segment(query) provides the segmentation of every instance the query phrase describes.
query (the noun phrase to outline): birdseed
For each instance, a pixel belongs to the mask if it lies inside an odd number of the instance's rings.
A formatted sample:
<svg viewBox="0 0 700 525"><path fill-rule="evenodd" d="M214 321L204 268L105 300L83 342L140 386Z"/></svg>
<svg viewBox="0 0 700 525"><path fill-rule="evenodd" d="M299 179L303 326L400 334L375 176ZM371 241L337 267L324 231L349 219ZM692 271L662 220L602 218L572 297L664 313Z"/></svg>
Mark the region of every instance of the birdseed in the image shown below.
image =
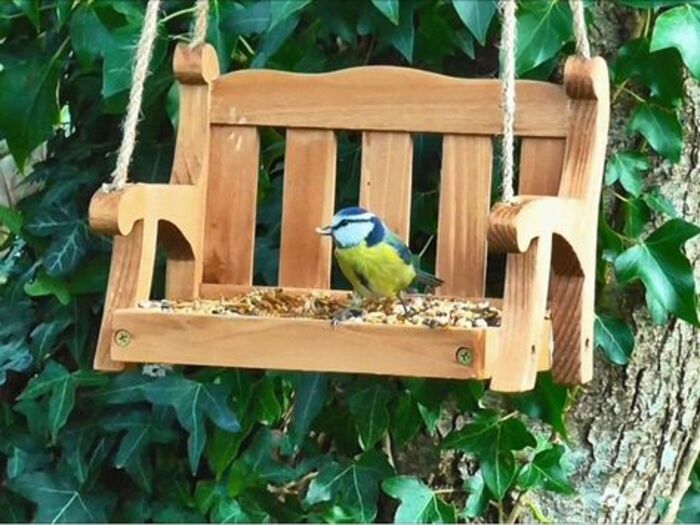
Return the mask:
<svg viewBox="0 0 700 525"><path fill-rule="evenodd" d="M321 291L305 294L287 292L281 289L255 289L249 293L228 299L212 300L176 301L166 300L141 302L138 307L172 313L204 314L231 317L246 316L289 318L304 318L330 321L351 306L351 293L332 295ZM342 323L357 323L426 326L432 328L480 328L500 326L502 313L487 301L474 302L456 299L424 295L407 295L403 301L388 299L364 301L361 307L344 317Z"/></svg>

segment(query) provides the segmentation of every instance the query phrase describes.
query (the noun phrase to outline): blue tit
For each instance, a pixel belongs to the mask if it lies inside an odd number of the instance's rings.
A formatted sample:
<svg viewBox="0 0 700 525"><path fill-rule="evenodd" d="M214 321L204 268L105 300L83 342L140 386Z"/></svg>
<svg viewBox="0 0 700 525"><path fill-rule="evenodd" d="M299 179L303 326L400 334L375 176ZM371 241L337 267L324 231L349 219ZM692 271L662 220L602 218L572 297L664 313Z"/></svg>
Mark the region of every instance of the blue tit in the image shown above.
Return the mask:
<svg viewBox="0 0 700 525"><path fill-rule="evenodd" d="M374 214L360 207L351 207L340 210L332 219L330 225L316 230L318 234L331 236L335 247L334 253L342 272L352 285L356 293L363 298L396 298L415 281L425 284L433 288L439 286L443 281L428 273L415 268L409 248Z"/></svg>

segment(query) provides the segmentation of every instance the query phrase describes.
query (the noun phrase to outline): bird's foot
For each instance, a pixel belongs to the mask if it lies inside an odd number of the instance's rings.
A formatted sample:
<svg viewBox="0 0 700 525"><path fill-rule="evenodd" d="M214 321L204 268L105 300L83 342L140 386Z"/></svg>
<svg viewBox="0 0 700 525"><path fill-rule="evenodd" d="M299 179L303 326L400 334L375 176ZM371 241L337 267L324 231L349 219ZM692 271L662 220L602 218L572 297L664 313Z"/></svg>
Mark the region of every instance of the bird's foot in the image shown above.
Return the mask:
<svg viewBox="0 0 700 525"><path fill-rule="evenodd" d="M331 326L334 328L340 324L359 317L362 315L362 309L357 306L350 306L339 311L334 314L331 319Z"/></svg>

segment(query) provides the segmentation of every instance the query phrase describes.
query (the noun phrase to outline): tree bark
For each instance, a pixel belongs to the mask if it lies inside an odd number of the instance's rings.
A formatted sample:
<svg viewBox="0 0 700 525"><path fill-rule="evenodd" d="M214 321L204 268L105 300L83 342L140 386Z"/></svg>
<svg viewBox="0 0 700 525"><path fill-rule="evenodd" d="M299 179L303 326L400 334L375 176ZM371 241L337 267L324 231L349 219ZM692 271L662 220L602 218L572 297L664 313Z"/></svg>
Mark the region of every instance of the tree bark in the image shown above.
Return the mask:
<svg viewBox="0 0 700 525"><path fill-rule="evenodd" d="M644 305L636 305L631 313L637 328L636 345L630 363L625 367L616 367L597 358L594 381L578 391L568 418L572 450L573 482L579 494L573 497L540 492L532 498L545 515L557 522L647 522L661 520L659 498L671 499L674 506L685 491L689 467L697 453L700 425L700 331L681 321L675 321L666 326L654 326ZM661 192L670 198L683 218L697 224L700 219L700 86L689 79L686 83L687 97L683 112L685 146L681 162L675 166L665 163L657 167L652 175L660 185ZM601 2L596 9L592 38L600 54L610 56L634 29L629 10L616 7L614 2ZM629 116L629 108L621 101L613 104L610 152L623 148L628 140L624 132ZM700 279L700 244L697 240L687 243L686 250L695 271L696 279Z"/></svg>

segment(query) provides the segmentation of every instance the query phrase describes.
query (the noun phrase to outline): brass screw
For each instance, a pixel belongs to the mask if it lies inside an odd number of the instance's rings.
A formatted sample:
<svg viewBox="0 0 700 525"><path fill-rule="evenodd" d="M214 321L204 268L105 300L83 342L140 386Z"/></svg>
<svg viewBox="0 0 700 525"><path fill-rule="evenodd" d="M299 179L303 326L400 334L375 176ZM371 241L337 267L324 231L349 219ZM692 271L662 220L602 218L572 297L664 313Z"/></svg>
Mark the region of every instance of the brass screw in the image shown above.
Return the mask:
<svg viewBox="0 0 700 525"><path fill-rule="evenodd" d="M472 364L473 360L473 353L471 349L466 347L459 347L456 353L456 358L458 362L462 365L468 366Z"/></svg>
<svg viewBox="0 0 700 525"><path fill-rule="evenodd" d="M131 335L127 330L121 329L117 330L114 336L114 339L117 345L121 347L126 347L130 344L131 340Z"/></svg>

